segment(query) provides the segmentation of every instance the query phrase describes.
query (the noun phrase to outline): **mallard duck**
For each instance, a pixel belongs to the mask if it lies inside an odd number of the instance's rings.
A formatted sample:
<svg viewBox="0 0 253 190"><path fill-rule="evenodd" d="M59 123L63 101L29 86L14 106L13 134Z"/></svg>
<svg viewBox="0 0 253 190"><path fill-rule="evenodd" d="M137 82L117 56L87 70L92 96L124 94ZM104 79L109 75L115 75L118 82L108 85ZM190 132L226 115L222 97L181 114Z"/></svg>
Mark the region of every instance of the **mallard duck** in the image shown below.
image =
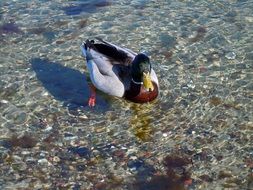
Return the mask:
<svg viewBox="0 0 253 190"><path fill-rule="evenodd" d="M143 53L138 54L126 48L123 48L103 40L97 37L96 42L93 40L86 40L81 46L81 48L83 55L86 59L88 71L89 71L91 80L94 86L91 86L91 95L88 102L89 106L95 106L96 95L95 94L95 89L98 89L103 92L110 95L118 97L122 97L130 101L137 103L142 103L149 102L153 100L158 96L159 90L158 79L156 74L152 67L151 63L147 55Z"/></svg>

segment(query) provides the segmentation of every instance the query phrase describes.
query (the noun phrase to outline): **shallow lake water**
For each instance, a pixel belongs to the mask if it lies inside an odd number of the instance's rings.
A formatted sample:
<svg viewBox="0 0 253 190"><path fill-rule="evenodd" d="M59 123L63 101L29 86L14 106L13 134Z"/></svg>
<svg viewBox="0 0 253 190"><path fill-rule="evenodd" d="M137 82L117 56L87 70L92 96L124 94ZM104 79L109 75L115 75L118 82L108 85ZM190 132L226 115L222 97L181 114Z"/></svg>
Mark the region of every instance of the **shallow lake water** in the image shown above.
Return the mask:
<svg viewBox="0 0 253 190"><path fill-rule="evenodd" d="M0 0L0 165L0 189L28 189L137 190L253 189L253 13L253 0L118 0L75 0L71 1L57 0L53 1L45 0ZM97 105L93 109L87 105L90 81L85 62L81 54L80 45L85 39L99 37L137 52L144 52L149 55L159 79L160 87L159 99L147 104L136 104L98 92Z"/></svg>

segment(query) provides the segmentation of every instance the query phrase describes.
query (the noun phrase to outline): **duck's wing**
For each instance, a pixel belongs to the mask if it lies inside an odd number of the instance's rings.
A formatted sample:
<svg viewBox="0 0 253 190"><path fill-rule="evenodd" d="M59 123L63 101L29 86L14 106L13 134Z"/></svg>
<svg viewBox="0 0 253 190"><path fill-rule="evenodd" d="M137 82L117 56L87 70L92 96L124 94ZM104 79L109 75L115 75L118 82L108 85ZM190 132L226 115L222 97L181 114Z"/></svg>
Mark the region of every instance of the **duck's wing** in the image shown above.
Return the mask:
<svg viewBox="0 0 253 190"><path fill-rule="evenodd" d="M95 38L101 43L96 43L100 45L96 45L99 46L100 46L101 50L107 52L107 56L114 58L112 59L120 60L124 65L128 65L131 64L132 60L136 57L137 53L127 48L124 48L116 45L112 43L106 41L100 38ZM130 64L129 62L130 60Z"/></svg>
<svg viewBox="0 0 253 190"><path fill-rule="evenodd" d="M119 64L127 66L130 65L137 54L134 52L126 48L123 48L109 42L105 41L100 38L95 38L97 39L96 43L94 40L87 40L86 43L87 46L90 50L94 58L103 58L103 62L104 61L113 65L115 64Z"/></svg>

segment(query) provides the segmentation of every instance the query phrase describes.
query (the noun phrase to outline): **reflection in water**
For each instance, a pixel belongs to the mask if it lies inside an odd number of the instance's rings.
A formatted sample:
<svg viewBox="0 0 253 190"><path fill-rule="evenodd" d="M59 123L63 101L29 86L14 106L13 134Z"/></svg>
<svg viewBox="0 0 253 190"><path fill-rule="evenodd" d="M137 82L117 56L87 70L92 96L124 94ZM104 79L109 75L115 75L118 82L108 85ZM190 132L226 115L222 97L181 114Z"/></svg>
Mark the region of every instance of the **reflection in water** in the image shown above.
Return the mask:
<svg viewBox="0 0 253 190"><path fill-rule="evenodd" d="M152 122L151 109L152 111L153 104L134 104L131 106L131 110L133 110L132 119L131 117L130 125L133 132L138 139L142 141L148 141L152 139L152 136L153 132L151 124Z"/></svg>

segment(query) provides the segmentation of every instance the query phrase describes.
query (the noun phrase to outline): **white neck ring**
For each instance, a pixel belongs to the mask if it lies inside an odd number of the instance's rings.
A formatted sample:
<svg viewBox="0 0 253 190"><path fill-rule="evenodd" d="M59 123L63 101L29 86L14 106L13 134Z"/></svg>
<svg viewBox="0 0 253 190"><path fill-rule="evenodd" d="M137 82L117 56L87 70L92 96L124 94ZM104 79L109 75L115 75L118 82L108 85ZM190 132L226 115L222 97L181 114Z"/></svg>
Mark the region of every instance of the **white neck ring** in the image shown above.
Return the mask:
<svg viewBox="0 0 253 190"><path fill-rule="evenodd" d="M142 82L138 82L134 81L133 77L132 80L132 82L136 84L142 85L144 83Z"/></svg>

